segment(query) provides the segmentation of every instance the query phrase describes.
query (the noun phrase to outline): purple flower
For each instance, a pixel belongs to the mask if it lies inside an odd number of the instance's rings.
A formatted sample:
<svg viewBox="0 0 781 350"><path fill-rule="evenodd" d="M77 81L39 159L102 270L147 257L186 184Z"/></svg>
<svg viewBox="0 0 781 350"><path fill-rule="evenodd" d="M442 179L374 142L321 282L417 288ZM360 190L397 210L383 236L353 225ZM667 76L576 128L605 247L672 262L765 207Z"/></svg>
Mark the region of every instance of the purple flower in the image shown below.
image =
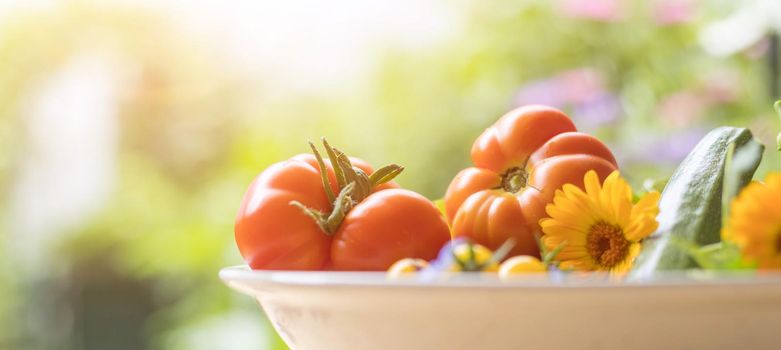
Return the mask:
<svg viewBox="0 0 781 350"><path fill-rule="evenodd" d="M561 94L560 87L560 82L555 78L552 79L538 80L525 85L515 96L515 104L518 105L538 104L547 105L560 108L566 104L566 98Z"/></svg>
<svg viewBox="0 0 781 350"><path fill-rule="evenodd" d="M625 158L619 163L640 164L644 165L651 164L664 164L673 165L678 163L686 157L707 132L705 129L686 129L661 135L655 134L639 135L633 138L633 142L627 145L624 154Z"/></svg>
<svg viewBox="0 0 781 350"><path fill-rule="evenodd" d="M454 259L453 248L462 243L468 242L468 240L462 237L460 237L447 242L443 245L438 254L437 258L430 262L428 266L419 272L418 278L422 281L432 281L438 278L445 272L449 270L454 263Z"/></svg>
<svg viewBox="0 0 781 350"><path fill-rule="evenodd" d="M571 109L573 118L582 127L587 130L596 128L615 121L621 113L621 106L619 98L607 89L606 78L602 72L592 68L585 67L561 72L550 78L531 82L519 90L514 99L517 105L536 104L548 105L562 109Z"/></svg>
<svg viewBox="0 0 781 350"><path fill-rule="evenodd" d="M515 101L518 105L533 104L545 104L558 107L563 107L567 105L584 103L592 100L606 93L605 78L601 72L592 68L584 67L560 72L552 77L531 82L526 85L519 90L515 97Z"/></svg>
<svg viewBox="0 0 781 350"><path fill-rule="evenodd" d="M592 130L611 123L618 119L621 112L621 104L619 99L616 95L609 93L605 93L585 103L573 106L572 117L578 123L581 128L588 130Z"/></svg>

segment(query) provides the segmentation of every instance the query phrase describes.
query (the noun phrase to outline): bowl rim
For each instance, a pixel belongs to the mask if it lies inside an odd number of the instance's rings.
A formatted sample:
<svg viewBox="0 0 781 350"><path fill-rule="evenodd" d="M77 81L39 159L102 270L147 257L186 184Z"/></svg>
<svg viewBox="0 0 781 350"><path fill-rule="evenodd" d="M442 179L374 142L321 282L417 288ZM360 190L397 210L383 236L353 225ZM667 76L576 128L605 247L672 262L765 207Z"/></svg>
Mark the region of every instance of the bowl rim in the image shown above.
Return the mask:
<svg viewBox="0 0 781 350"><path fill-rule="evenodd" d="M487 288L494 289L517 288L637 288L660 287L691 287L781 285L781 272L745 272L696 270L661 272L648 277L617 279L603 273L561 273L526 275L508 280L501 280L496 274L478 273L457 273L426 278L416 276L388 279L385 272L299 271L267 270L252 270L246 265L237 265L223 268L219 271L219 278L226 283L277 285L309 287L357 287L380 288Z"/></svg>

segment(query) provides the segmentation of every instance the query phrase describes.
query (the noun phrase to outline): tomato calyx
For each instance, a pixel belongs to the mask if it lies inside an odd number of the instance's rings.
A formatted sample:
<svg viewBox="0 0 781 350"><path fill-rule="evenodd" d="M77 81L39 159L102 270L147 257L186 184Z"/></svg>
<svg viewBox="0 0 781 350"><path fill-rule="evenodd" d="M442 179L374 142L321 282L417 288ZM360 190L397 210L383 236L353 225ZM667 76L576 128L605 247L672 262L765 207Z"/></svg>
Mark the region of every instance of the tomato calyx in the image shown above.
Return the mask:
<svg viewBox="0 0 781 350"><path fill-rule="evenodd" d="M529 173L522 167L515 167L508 169L505 173L501 175L501 188L508 192L512 193L516 193L523 189L527 186L529 177Z"/></svg>
<svg viewBox="0 0 781 350"><path fill-rule="evenodd" d="M323 158L315 145L311 141L309 144L317 161L322 183L327 197L332 206L330 212L324 212L308 207L297 201L291 201L290 205L300 208L302 212L314 220L325 234L330 235L335 234L344 218L353 207L371 194L375 187L390 181L403 171L403 167L395 164L387 165L368 175L360 168L353 166L348 156L339 150L332 147L323 137L322 142L332 166L339 190L339 194L334 194L328 175L328 169Z"/></svg>
<svg viewBox="0 0 781 350"><path fill-rule="evenodd" d="M297 201L291 201L290 204L299 208L308 216L318 224L322 231L328 235L333 235L337 230L342 221L354 204L353 200L349 197L349 193L355 188L354 183L350 183L342 189L336 198L333 203L333 207L329 213L324 212L311 208L307 207L303 204Z"/></svg>

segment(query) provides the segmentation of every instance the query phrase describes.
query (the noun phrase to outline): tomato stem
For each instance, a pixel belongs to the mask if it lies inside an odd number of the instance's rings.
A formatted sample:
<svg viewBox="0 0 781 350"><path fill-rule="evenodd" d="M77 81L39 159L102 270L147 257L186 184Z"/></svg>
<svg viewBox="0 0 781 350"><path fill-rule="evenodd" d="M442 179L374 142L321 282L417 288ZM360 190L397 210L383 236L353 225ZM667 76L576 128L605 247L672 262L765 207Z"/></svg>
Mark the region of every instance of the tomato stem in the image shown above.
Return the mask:
<svg viewBox="0 0 781 350"><path fill-rule="evenodd" d="M494 251L489 260L485 265L489 265L492 263L500 263L503 259L509 255L512 249L516 244L516 238L509 238L498 248Z"/></svg>
<svg viewBox="0 0 781 350"><path fill-rule="evenodd" d="M552 250L548 251L546 246L542 243L542 235L538 232L533 235L540 251L541 262L546 266L557 266L554 260L557 255L566 247L567 241L564 241L558 245Z"/></svg>
<svg viewBox="0 0 781 350"><path fill-rule="evenodd" d="M335 196L332 190L330 180L329 182L327 170L324 161L321 155L317 149L312 142L309 142L310 148L312 149L313 153L317 160L323 186L329 201L329 202L333 203L335 200Z"/></svg>
<svg viewBox="0 0 781 350"><path fill-rule="evenodd" d="M543 261L541 262L547 266L552 264L556 256L566 247L567 241L564 241L558 245L552 250L543 255Z"/></svg>
<svg viewBox="0 0 781 350"><path fill-rule="evenodd" d="M405 167L394 164L390 164L377 170L368 177L373 187L377 186L390 181L403 171Z"/></svg>
<svg viewBox="0 0 781 350"><path fill-rule="evenodd" d="M332 165L333 166L339 188L344 187L347 183L342 167L339 166L337 162L338 157L335 151L329 144L325 138L322 138L322 141Z"/></svg>
<svg viewBox="0 0 781 350"><path fill-rule="evenodd" d="M461 259L456 253L455 248L451 249L452 260L458 265L461 271L470 272L476 272L483 271L488 267L495 263L499 263L509 254L516 243L515 238L510 238L503 243L496 251L492 252L490 258L481 263L477 259L477 254L474 248L474 244L470 241L466 241L467 255L466 259Z"/></svg>
<svg viewBox="0 0 781 350"><path fill-rule="evenodd" d="M308 207L297 201L291 201L290 204L301 209L303 213L315 221L325 234L332 235L336 232L347 214L355 204L360 202L371 194L373 189L377 186L392 180L405 169L401 166L393 164L381 168L370 176L360 168L354 167L346 154L333 147L323 137L322 142L332 166L335 174L339 190L338 194L334 195L324 159L313 143L308 142L318 163L321 178L325 193L333 208L327 213Z"/></svg>
<svg viewBox="0 0 781 350"><path fill-rule="evenodd" d="M326 221L326 228L325 232L330 235L334 234L337 230L344 218L355 203L350 196L350 194L355 186L355 183L350 183L342 189L342 190L334 203L333 209Z"/></svg>
<svg viewBox="0 0 781 350"><path fill-rule="evenodd" d="M290 205L297 207L302 210L303 213L313 219L324 232L327 232L327 227L325 224L325 217L324 213L312 208L306 207L303 203L294 200L289 202Z"/></svg>
<svg viewBox="0 0 781 350"><path fill-rule="evenodd" d="M322 230L324 232L328 235L333 235L337 230L346 215L354 204L354 203L348 194L354 189L354 183L349 183L343 190L335 200L333 210L327 215L322 212L312 208L310 208L298 201L292 201L288 204L300 208L304 214L305 214L315 221Z"/></svg>

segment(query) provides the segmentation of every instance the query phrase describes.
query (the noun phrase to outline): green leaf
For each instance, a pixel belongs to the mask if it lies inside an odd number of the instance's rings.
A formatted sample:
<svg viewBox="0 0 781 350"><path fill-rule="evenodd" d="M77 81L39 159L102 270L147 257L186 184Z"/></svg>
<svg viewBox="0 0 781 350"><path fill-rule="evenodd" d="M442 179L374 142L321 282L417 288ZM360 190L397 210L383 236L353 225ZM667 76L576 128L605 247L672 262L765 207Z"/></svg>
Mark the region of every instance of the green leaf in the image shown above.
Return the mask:
<svg viewBox="0 0 781 350"><path fill-rule="evenodd" d="M734 145L735 154L741 153L743 149L747 149L740 168L730 166L736 171L729 176L737 183L731 190L739 189L750 181L761 159L762 145L752 146L756 142L747 128L720 127L714 130L704 137L674 172L662 193L659 205L660 213L658 217L659 229L644 244L631 273L630 277L643 278L652 275L658 271L688 269L699 265L686 251L681 249L673 243L674 239L684 240L698 246L719 243L722 223L722 191L724 184L724 169L730 145Z"/></svg>
<svg viewBox="0 0 781 350"><path fill-rule="evenodd" d="M722 207L722 226L726 223L726 219L728 216L731 200L738 189L733 187L738 186L735 179L731 179L734 177L732 164L735 148L735 144L733 143L728 146L725 158L724 173L724 177L722 189L722 201L721 199Z"/></svg>
<svg viewBox="0 0 781 350"><path fill-rule="evenodd" d="M682 251L686 252L697 264L700 267L707 270L720 270L720 271L753 269L756 266L743 260L741 252L738 246L731 242L724 241L703 246L699 246L689 241L676 237L670 242L675 246Z"/></svg>
<svg viewBox="0 0 781 350"><path fill-rule="evenodd" d="M722 224L726 223L732 201L746 184L743 178L744 174L753 173L761 159L764 148L760 143L752 140L736 151L735 150L734 144L730 145L725 165L723 189L722 194Z"/></svg>

